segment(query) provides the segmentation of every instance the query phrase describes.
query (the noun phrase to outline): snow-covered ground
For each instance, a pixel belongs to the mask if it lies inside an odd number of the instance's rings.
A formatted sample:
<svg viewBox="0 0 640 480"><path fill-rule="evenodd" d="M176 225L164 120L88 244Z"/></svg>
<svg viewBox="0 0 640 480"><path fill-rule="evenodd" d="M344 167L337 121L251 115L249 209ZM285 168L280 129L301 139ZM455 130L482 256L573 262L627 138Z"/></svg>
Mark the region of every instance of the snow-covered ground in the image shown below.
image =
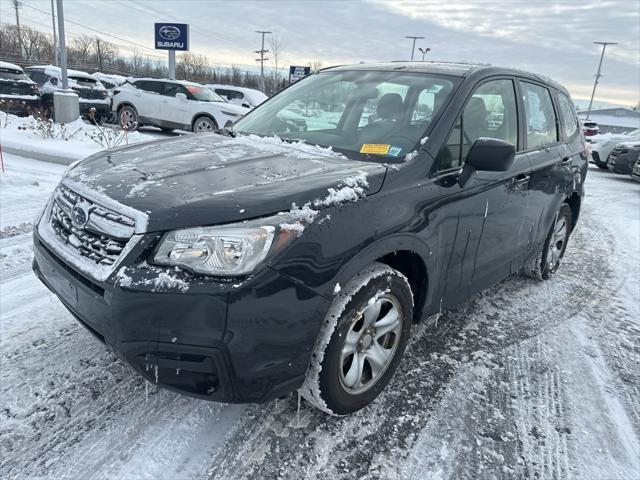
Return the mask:
<svg viewBox="0 0 640 480"><path fill-rule="evenodd" d="M0 175L0 478L250 479L310 478L416 479L517 478L634 479L640 469L640 183L591 167L580 223L571 240L563 266L551 282L539 283L516 276L482 293L460 307L414 329L411 343L394 379L374 405L344 419L324 415L296 397L261 405L227 405L198 401L150 386L86 332L31 273L31 220L47 198L65 167L5 154L7 173Z"/></svg>
<svg viewBox="0 0 640 480"><path fill-rule="evenodd" d="M80 119L61 127L60 124L51 124L50 133L43 134L45 123L39 123L32 117L25 118L0 112L0 143L4 149L16 149L25 152L61 156L69 159L69 163L75 160L81 159L106 148L162 138L155 129L117 134L114 125L104 125L99 128Z"/></svg>

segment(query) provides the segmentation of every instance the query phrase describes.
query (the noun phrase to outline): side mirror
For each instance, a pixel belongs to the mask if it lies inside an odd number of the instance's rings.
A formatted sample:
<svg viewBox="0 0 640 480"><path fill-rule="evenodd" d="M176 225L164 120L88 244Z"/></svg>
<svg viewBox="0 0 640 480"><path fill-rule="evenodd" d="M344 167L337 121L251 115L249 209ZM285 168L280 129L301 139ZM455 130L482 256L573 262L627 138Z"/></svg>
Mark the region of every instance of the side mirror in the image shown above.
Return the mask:
<svg viewBox="0 0 640 480"><path fill-rule="evenodd" d="M516 149L514 145L508 142L497 139L483 137L476 140L471 147L467 155L463 169L458 179L459 186L464 186L476 171L494 171L496 172L509 170L514 162Z"/></svg>
<svg viewBox="0 0 640 480"><path fill-rule="evenodd" d="M54 77L51 77L50 80L49 80L52 85L57 85L58 83L58 79Z"/></svg>
<svg viewBox="0 0 640 480"><path fill-rule="evenodd" d="M186 100L187 98L186 94L182 93L183 92L178 92L177 94L176 92L175 98L176 98L180 100Z"/></svg>
<svg viewBox="0 0 640 480"><path fill-rule="evenodd" d="M245 102L246 103L242 103L242 106L246 108L251 108L251 105Z"/></svg>

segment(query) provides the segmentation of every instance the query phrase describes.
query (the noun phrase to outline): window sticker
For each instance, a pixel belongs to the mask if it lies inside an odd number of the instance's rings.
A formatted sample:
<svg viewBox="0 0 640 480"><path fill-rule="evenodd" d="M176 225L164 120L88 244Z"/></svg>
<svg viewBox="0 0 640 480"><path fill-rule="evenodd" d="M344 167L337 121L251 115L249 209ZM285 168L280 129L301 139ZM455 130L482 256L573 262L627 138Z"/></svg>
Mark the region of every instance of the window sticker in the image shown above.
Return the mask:
<svg viewBox="0 0 640 480"><path fill-rule="evenodd" d="M389 151L391 145L387 144L362 144L360 151L360 153L367 154L371 154L386 155Z"/></svg>
<svg viewBox="0 0 640 480"><path fill-rule="evenodd" d="M393 146L390 147L387 154L390 156L397 157L401 154L402 150L402 147L393 145L395 146Z"/></svg>

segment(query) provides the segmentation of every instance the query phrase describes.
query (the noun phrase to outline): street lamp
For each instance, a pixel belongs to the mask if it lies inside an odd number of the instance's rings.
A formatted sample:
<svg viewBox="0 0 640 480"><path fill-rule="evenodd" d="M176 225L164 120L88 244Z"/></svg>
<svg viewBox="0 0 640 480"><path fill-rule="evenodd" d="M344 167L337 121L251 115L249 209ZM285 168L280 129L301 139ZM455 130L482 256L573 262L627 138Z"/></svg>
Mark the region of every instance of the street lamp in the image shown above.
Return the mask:
<svg viewBox="0 0 640 480"><path fill-rule="evenodd" d="M419 39L423 39L426 37L418 36L405 36L405 38L412 39L413 41L412 46L411 57L411 61L415 60L414 59L414 55L416 40Z"/></svg>
<svg viewBox="0 0 640 480"><path fill-rule="evenodd" d="M587 113L586 120L589 120L590 112L591 114L592 105L598 81L601 76L601 69L605 52L607 45L618 45L614 42L592 42L595 44L602 45L602 50L597 72L595 79L591 97Z"/></svg>
<svg viewBox="0 0 640 480"><path fill-rule="evenodd" d="M424 48L420 47L418 49L422 54L422 62L423 60L424 62L426 53L430 51L432 49L428 48Z"/></svg>

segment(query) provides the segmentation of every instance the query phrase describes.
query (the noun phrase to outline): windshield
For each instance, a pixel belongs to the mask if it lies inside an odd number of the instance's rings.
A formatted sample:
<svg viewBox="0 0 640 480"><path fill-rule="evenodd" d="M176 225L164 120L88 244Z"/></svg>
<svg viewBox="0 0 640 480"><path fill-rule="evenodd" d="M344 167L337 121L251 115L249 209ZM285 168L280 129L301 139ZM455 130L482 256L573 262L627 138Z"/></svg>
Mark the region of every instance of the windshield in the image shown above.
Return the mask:
<svg viewBox="0 0 640 480"><path fill-rule="evenodd" d="M29 79L28 78L24 73L11 69L0 69L0 79L17 80L25 81Z"/></svg>
<svg viewBox="0 0 640 480"><path fill-rule="evenodd" d="M185 87L190 94L196 99L194 100L209 102L226 102L221 97L208 88L200 86L194 85L185 85Z"/></svg>
<svg viewBox="0 0 640 480"><path fill-rule="evenodd" d="M412 150L424 134L435 115L444 104L453 90L455 80L446 77L426 74L380 71L342 71L319 73L295 84L256 109L235 124L234 130L239 133L273 136L331 147L348 152L396 157L405 155Z"/></svg>

